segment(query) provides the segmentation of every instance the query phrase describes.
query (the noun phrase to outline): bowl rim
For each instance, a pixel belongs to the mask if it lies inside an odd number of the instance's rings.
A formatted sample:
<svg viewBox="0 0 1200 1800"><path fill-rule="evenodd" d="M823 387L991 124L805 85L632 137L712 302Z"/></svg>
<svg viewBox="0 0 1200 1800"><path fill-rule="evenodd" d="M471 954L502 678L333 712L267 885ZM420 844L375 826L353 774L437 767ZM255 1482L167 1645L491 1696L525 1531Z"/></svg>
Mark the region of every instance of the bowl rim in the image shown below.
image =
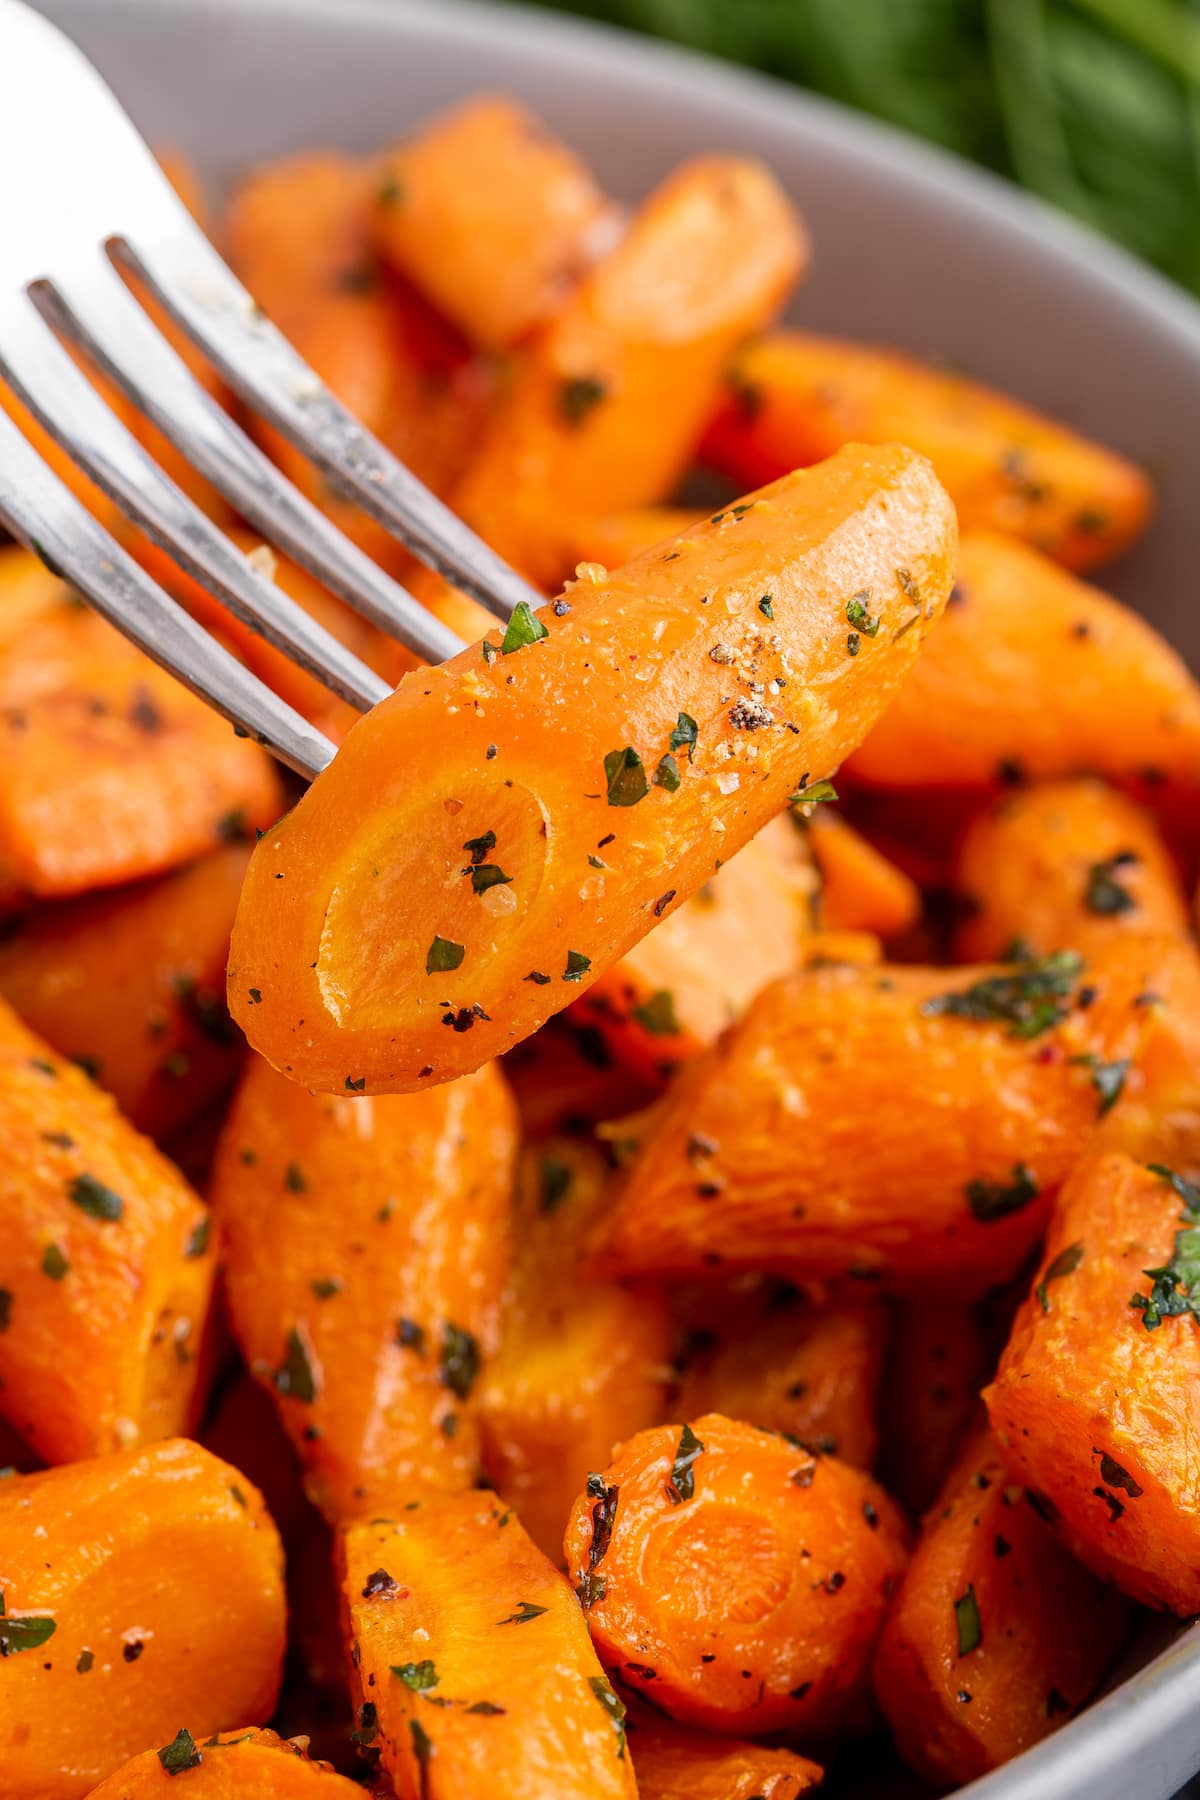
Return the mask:
<svg viewBox="0 0 1200 1800"><path fill-rule="evenodd" d="M325 0L32 0L51 17L161 18L172 11L221 25L272 18L293 33L312 23L403 38L457 42L477 53L481 39L516 41L527 58L551 61L584 51L588 61L635 86L684 86L697 96L748 106L784 132L817 138L868 175L886 160L890 178L978 221L1117 295L1140 312L1146 329L1164 333L1200 365L1200 302L1124 248L1003 177L882 121L778 78L610 24L501 0ZM1194 1709L1200 1674L1200 1619L1184 1621L1167 1647L1045 1739L997 1770L953 1791L956 1800L1074 1800L1108 1792L1106 1778L1152 1755Z"/></svg>

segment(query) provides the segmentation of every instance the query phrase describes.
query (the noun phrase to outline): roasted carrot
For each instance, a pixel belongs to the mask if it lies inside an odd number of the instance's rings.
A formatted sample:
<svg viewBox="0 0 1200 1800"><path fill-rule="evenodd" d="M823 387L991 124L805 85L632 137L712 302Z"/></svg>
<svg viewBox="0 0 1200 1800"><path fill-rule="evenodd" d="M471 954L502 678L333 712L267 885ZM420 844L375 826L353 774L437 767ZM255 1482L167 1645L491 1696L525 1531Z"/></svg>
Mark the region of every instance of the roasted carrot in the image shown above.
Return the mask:
<svg viewBox="0 0 1200 1800"><path fill-rule="evenodd" d="M304 1739L286 1740L271 1730L252 1728L197 1737L182 1726L169 1743L134 1757L93 1790L88 1800L142 1800L143 1796L167 1794L177 1776L187 1773L186 1791L200 1800L237 1800L241 1796L254 1795L260 1800L307 1800L361 1800L363 1789L335 1772L329 1763L311 1759Z"/></svg>
<svg viewBox="0 0 1200 1800"><path fill-rule="evenodd" d="M413 674L353 731L335 761L253 856L231 947L230 1007L258 1050L299 1081L340 1092L350 1077L372 1091L405 1090L473 1068L532 1031L628 952L671 906L693 892L797 789L828 773L877 716L943 602L954 552L954 518L927 465L904 450L842 455L719 514L667 557L648 551L606 584L579 583L543 620L518 613L499 648L493 638L436 669ZM869 586L882 630L849 655L848 611ZM604 889L581 911L575 898L592 873L604 873Z"/></svg>
<svg viewBox="0 0 1200 1800"><path fill-rule="evenodd" d="M633 1800L636 1788L623 1725L624 1708L601 1671L576 1600L565 1580L528 1538L515 1515L490 1495L467 1494L424 1501L395 1519L353 1526L342 1533L343 1588L354 1682L361 1697L359 1740L379 1754L399 1800L458 1800L465 1794L485 1791L496 1800Z"/></svg>
<svg viewBox="0 0 1200 1800"><path fill-rule="evenodd" d="M457 509L532 579L550 586L564 566L564 548L555 541L554 519L620 511L666 499L684 473L729 357L741 338L773 316L801 269L807 252L799 220L770 174L756 162L715 156L693 160L675 171L644 203L621 241L588 273L560 312L526 344L469 470L453 494Z"/></svg>
<svg viewBox="0 0 1200 1800"><path fill-rule="evenodd" d="M950 1284L959 1297L981 1291L1014 1273L1043 1231L1053 1194L1079 1155L1148 1030L1140 954L1085 965L1073 954L1020 965L961 969L820 967L770 985L721 1043L691 1066L656 1107L618 1130L639 1145L603 1235L600 1261L609 1272L636 1274L751 1269L880 1280L900 1290Z"/></svg>
<svg viewBox="0 0 1200 1800"><path fill-rule="evenodd" d="M683 1729L639 1706L628 1718L629 1743L635 1766L640 1800L796 1800L820 1785L824 1773L818 1765L792 1751Z"/></svg>
<svg viewBox="0 0 1200 1800"><path fill-rule="evenodd" d="M560 308L607 238L620 228L615 213L580 158L516 101L482 95L438 117L382 157L373 213L375 239L383 258L418 287L471 340L490 352L507 349Z"/></svg>
<svg viewBox="0 0 1200 1800"><path fill-rule="evenodd" d="M1033 1490L1039 1506L1077 1558L1138 1601L1188 1616L1200 1609L1200 1509L1196 1501L1195 1443L1200 1423L1200 1340L1194 1315L1196 1235L1200 1190L1162 1166L1147 1168L1117 1151L1082 1160L1060 1196L1032 1292L1021 1309L994 1381L984 1394L993 1431L1012 1476Z"/></svg>
<svg viewBox="0 0 1200 1800"><path fill-rule="evenodd" d="M193 1443L179 1440L0 1482L0 1644L0 1795L5 1800L76 1800L146 1745L170 1743L186 1716L197 1741L246 1719L269 1716L278 1687L285 1633L281 1545L260 1496L242 1475Z"/></svg>
<svg viewBox="0 0 1200 1800"><path fill-rule="evenodd" d="M944 1294L933 1307L922 1297L897 1301L893 1313L893 1328L884 1370L881 1413L883 1432L881 1473L888 1490L917 1518L933 1504L977 1412L979 1389L995 1367L977 1307Z"/></svg>
<svg viewBox="0 0 1200 1800"><path fill-rule="evenodd" d="M240 1066L242 1043L226 1012L224 975L231 927L248 855L246 844L234 844L183 869L148 882L38 909L0 944L0 993L31 1029L94 1076L136 1127L160 1139L179 1129L230 1087Z"/></svg>
<svg viewBox="0 0 1200 1800"><path fill-rule="evenodd" d="M1103 776L1160 810L1193 807L1200 782L1200 690L1181 660L1150 624L1117 601L1078 580L1035 551L998 536L975 534L963 538L955 595L939 628L886 713L848 764L848 777L887 790L923 787L992 791L1023 779L1056 779L1085 771Z"/></svg>
<svg viewBox="0 0 1200 1800"><path fill-rule="evenodd" d="M201 1398L206 1318L215 1265L206 1209L167 1161L120 1116L114 1105L78 1068L56 1056L0 1001L0 1131L6 1150L0 1169L0 1214L4 1251L0 1264L0 1410L44 1460L55 1463L94 1455L187 1430Z"/></svg>
<svg viewBox="0 0 1200 1800"><path fill-rule="evenodd" d="M726 404L710 427L700 452L711 464L746 486L770 480L791 468L818 461L848 442L905 442L928 457L955 502L963 530L996 530L1021 538L1071 568L1090 569L1118 553L1142 532L1152 509L1153 493L1147 476L1126 459L1010 397L959 375L890 349L788 331L749 344L733 366Z"/></svg>
<svg viewBox="0 0 1200 1800"><path fill-rule="evenodd" d="M956 874L963 916L956 942L961 955L988 955L1017 940L1040 950L1074 946L1086 955L1126 935L1145 944L1148 995L1154 997L1152 1030L1121 1107L1103 1126L1105 1140L1135 1154L1192 1168L1200 1157L1200 958L1187 928L1187 907L1178 867L1150 818L1128 799L1100 783L1083 781L1040 784L1012 795L982 814L965 833Z"/></svg>
<svg viewBox="0 0 1200 1800"><path fill-rule="evenodd" d="M742 1013L760 988L798 965L805 937L814 920L818 875L801 835L787 819L772 820L709 881L597 981L569 1013L573 1021L596 1032L648 1084L664 1079L680 1064L692 1059ZM584 900L603 893L607 871L600 869L580 889Z"/></svg>
<svg viewBox="0 0 1200 1800"><path fill-rule="evenodd" d="M1089 1700L1119 1650L1129 1625L1130 1608L1120 1595L1077 1564L1060 1544L1021 1488L1010 1483L990 1433L984 1427L973 1433L926 1522L888 1617L874 1663L874 1688L903 1757L921 1776L937 1785L969 1783L1046 1737Z"/></svg>
<svg viewBox="0 0 1200 1800"><path fill-rule="evenodd" d="M252 1373L273 1391L285 1427L304 1465L309 1493L330 1519L370 1515L425 1490L468 1486L477 1471L478 1430L472 1394L482 1362L497 1344L500 1293L506 1273L515 1119L501 1076L490 1068L463 1082L399 1100L362 1098L347 1080L340 1096L309 1095L256 1059L248 1069L223 1132L214 1170L212 1201L227 1237L226 1288L232 1324Z"/></svg>
<svg viewBox="0 0 1200 1800"><path fill-rule="evenodd" d="M814 912L821 925L837 932L864 932L896 938L917 924L922 910L921 894L915 882L833 810L818 808L809 820L809 843L820 881Z"/></svg>
<svg viewBox="0 0 1200 1800"><path fill-rule="evenodd" d="M814 1302L789 1285L756 1281L743 1292L719 1290L694 1312L709 1324L693 1324L686 1339L679 1383L671 1403L674 1416L689 1418L714 1411L784 1435L859 1468L871 1468L877 1448L879 1387L887 1339L887 1318L879 1303L841 1298L831 1303Z"/></svg>
<svg viewBox="0 0 1200 1800"><path fill-rule="evenodd" d="M575 1024L570 1013L552 1020L504 1057L502 1065L515 1097L524 1135L535 1139L558 1133L584 1134L598 1121L620 1117L643 1106L660 1091L664 1082L656 1075L650 1079L620 1062L594 1024Z"/></svg>
<svg viewBox="0 0 1200 1800"><path fill-rule="evenodd" d="M576 1501L566 1536L568 1574L577 1586L601 1660L627 1684L679 1722L744 1737L785 1730L799 1744L860 1717L865 1699L870 1660L892 1589L905 1564L905 1528L897 1508L866 1474L769 1433L712 1413L685 1425L664 1425L631 1437Z"/></svg>
<svg viewBox="0 0 1200 1800"><path fill-rule="evenodd" d="M703 522L704 514L683 508L660 505L650 505L607 514L601 517L587 516L575 521L563 520L558 529L562 539L565 559L558 578L565 581L581 563L599 563L607 569L617 568L641 553L666 543L666 539L687 536Z"/></svg>
<svg viewBox="0 0 1200 1800"><path fill-rule="evenodd" d="M51 899L160 872L218 846L234 817L248 829L269 824L283 806L278 776L262 749L235 737L229 725L76 600L59 580L22 549L0 549L0 887Z"/></svg>
<svg viewBox="0 0 1200 1800"><path fill-rule="evenodd" d="M514 1506L531 1538L555 1562L560 1561L563 1533L570 1508L589 1471L607 1462L617 1441L662 1417L668 1378L671 1323L661 1294L589 1279L581 1270L586 1241L605 1205L610 1172L601 1150L584 1141L552 1138L525 1152L514 1220L514 1260L504 1310L500 1349L483 1374L480 1393L485 1471L504 1500Z"/></svg>

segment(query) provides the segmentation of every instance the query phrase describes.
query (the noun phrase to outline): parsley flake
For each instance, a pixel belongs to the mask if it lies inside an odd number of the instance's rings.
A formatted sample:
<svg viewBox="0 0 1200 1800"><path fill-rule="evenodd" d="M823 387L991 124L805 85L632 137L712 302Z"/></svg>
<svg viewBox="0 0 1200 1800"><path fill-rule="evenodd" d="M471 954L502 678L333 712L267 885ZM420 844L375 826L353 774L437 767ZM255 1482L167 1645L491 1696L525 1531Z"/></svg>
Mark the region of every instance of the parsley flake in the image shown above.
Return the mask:
<svg viewBox="0 0 1200 1800"><path fill-rule="evenodd" d="M970 1210L974 1218L983 1223L991 1223L1017 1212L1038 1197L1040 1190L1036 1176L1024 1163L1013 1164L1011 1182L994 1182L979 1177L966 1183L965 1191Z"/></svg>
<svg viewBox="0 0 1200 1800"><path fill-rule="evenodd" d="M422 1693L427 1692L438 1685L439 1679L434 1661L426 1659L418 1662L409 1662L399 1665L390 1665L390 1673L414 1692Z"/></svg>
<svg viewBox="0 0 1200 1800"><path fill-rule="evenodd" d="M287 1334L285 1358L281 1367L275 1371L274 1381L277 1392L306 1404L313 1404L318 1396L319 1383L309 1350L300 1329L297 1325Z"/></svg>
<svg viewBox="0 0 1200 1800"><path fill-rule="evenodd" d="M427 975L456 970L461 964L465 954L465 946L435 934L427 953L425 967Z"/></svg>
<svg viewBox="0 0 1200 1800"><path fill-rule="evenodd" d="M637 751L630 746L606 754L604 761L607 801L610 806L628 807L636 804L648 794L649 786L643 762Z"/></svg>
<svg viewBox="0 0 1200 1800"><path fill-rule="evenodd" d="M526 601L518 601L509 618L500 646L500 654L506 656L549 636L548 630Z"/></svg>
<svg viewBox="0 0 1200 1800"><path fill-rule="evenodd" d="M172 1742L157 1751L157 1758L167 1774L173 1777L200 1765L203 1758L187 1728L181 1728Z"/></svg>
<svg viewBox="0 0 1200 1800"><path fill-rule="evenodd" d="M965 1593L953 1603L957 1628L958 1654L961 1659L979 1647L983 1637L978 1605L973 1585L969 1585Z"/></svg>
<svg viewBox="0 0 1200 1800"><path fill-rule="evenodd" d="M565 420L572 427L579 427L596 406L604 399L608 391L607 384L591 375L566 377L559 387L559 406Z"/></svg>
<svg viewBox="0 0 1200 1800"><path fill-rule="evenodd" d="M671 751L687 750L689 764L693 760L698 737L698 728L696 720L685 712L679 712L677 720L677 724L671 731L668 742Z"/></svg>
<svg viewBox="0 0 1200 1800"><path fill-rule="evenodd" d="M625 1707L604 1676L591 1676L589 1680L589 1686L612 1723L617 1742L617 1760L624 1760L626 1751Z"/></svg>
<svg viewBox="0 0 1200 1800"><path fill-rule="evenodd" d="M58 1244L52 1242L45 1247L41 1264L42 1272L53 1281L62 1281L69 1269L69 1262Z"/></svg>
<svg viewBox="0 0 1200 1800"><path fill-rule="evenodd" d="M546 1613L548 1609L525 1601L520 1601L515 1612L498 1621L498 1625L521 1625L530 1622Z"/></svg>
<svg viewBox="0 0 1200 1800"><path fill-rule="evenodd" d="M1111 917L1137 910L1138 902L1119 881L1119 870L1135 865L1139 859L1132 851L1125 851L1091 865L1086 880L1083 897L1084 904L1088 910L1099 916Z"/></svg>
<svg viewBox="0 0 1200 1800"><path fill-rule="evenodd" d="M591 958L572 949L567 951L565 970L562 979L569 982L578 982L591 966Z"/></svg>
<svg viewBox="0 0 1200 1800"><path fill-rule="evenodd" d="M1085 1248L1083 1242L1075 1242L1059 1252L1047 1267L1045 1273L1035 1289L1035 1294L1044 1314L1051 1311L1047 1290L1049 1282L1062 1278L1078 1269L1084 1260Z"/></svg>
<svg viewBox="0 0 1200 1800"><path fill-rule="evenodd" d="M698 1439L689 1424L683 1425L666 1492L673 1505L694 1498L694 1464L705 1448L703 1442Z"/></svg>
<svg viewBox="0 0 1200 1800"><path fill-rule="evenodd" d="M924 1016L951 1016L976 1021L1008 1024L1008 1036L1029 1040L1058 1024L1066 1015L1070 991L1084 964L1076 951L1062 951L1019 967L1016 973L983 978L964 990L930 997L920 1006Z"/></svg>
<svg viewBox="0 0 1200 1800"><path fill-rule="evenodd" d="M668 1036L677 1034L681 1030L675 1011L673 993L664 989L657 991L644 1001L633 1008L631 1016L647 1033L657 1036Z"/></svg>
<svg viewBox="0 0 1200 1800"><path fill-rule="evenodd" d="M471 1392L480 1371L480 1353L477 1341L472 1333L448 1322L444 1327L439 1367L441 1384L452 1391L458 1399L465 1400Z"/></svg>
<svg viewBox="0 0 1200 1800"><path fill-rule="evenodd" d="M104 1222L117 1222L122 1218L125 1203L117 1193L90 1173L82 1172L69 1181L67 1192L69 1200L91 1217Z"/></svg>
<svg viewBox="0 0 1200 1800"><path fill-rule="evenodd" d="M653 783L668 792L676 792L681 784L681 777L678 765L673 755L668 752L660 758L653 777Z"/></svg>

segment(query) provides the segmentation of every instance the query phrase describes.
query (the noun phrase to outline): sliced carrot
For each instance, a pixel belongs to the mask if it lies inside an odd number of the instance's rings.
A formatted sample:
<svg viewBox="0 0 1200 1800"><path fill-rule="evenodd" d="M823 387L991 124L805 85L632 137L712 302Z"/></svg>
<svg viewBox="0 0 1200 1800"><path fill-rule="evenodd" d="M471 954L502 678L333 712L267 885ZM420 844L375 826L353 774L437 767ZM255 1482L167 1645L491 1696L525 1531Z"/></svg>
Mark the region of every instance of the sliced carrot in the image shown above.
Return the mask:
<svg viewBox="0 0 1200 1800"><path fill-rule="evenodd" d="M809 822L810 844L820 883L816 914L821 924L833 931L864 932L896 938L916 925L921 916L922 900L918 885L836 812L819 807Z"/></svg>
<svg viewBox="0 0 1200 1800"><path fill-rule="evenodd" d="M617 224L613 210L579 157L515 100L479 95L429 123L382 158L373 213L375 239L383 258L412 281L473 341L488 350L503 350L557 311Z"/></svg>
<svg viewBox="0 0 1200 1800"><path fill-rule="evenodd" d="M161 1139L185 1125L232 1085L241 1063L241 1035L229 1019L223 990L230 931L249 851L239 843L156 880L39 909L0 944L0 993L31 1029L94 1076L137 1128Z"/></svg>
<svg viewBox="0 0 1200 1800"><path fill-rule="evenodd" d="M484 1468L503 1499L515 1507L532 1538L555 1563L560 1560L563 1533L571 1506L589 1471L607 1462L617 1441L661 1418L667 1389L670 1328L667 1306L658 1292L589 1279L582 1269L584 1246L606 1204L609 1175L607 1160L595 1146L575 1140L549 1139L524 1155L514 1222L514 1261L505 1306L500 1348L484 1372L480 1391Z"/></svg>
<svg viewBox="0 0 1200 1800"><path fill-rule="evenodd" d="M269 1716L278 1690L286 1629L281 1545L258 1492L239 1472L191 1442L175 1441L0 1482L0 1567L4 1596L0 1624L0 1794L4 1800L78 1800L147 1744L170 1744L186 1716L198 1741L246 1719Z"/></svg>
<svg viewBox="0 0 1200 1800"><path fill-rule="evenodd" d="M1200 689L1177 654L1147 622L1112 598L1070 576L1037 552L1001 537L976 534L963 538L955 596L940 627L885 715L847 765L848 777L886 790L923 787L993 790L1023 779L1056 779L1086 771L1103 776L1160 810L1194 808L1200 780Z"/></svg>
<svg viewBox="0 0 1200 1800"><path fill-rule="evenodd" d="M819 1786L824 1776L820 1766L791 1751L679 1728L641 1707L628 1720L630 1746L635 1764L640 1800L793 1800Z"/></svg>
<svg viewBox="0 0 1200 1800"><path fill-rule="evenodd" d="M215 1264L206 1209L166 1160L119 1115L114 1105L79 1069L56 1056L0 1001L0 1118L6 1151L0 1184L5 1249L0 1276L0 1410L45 1461L70 1461L185 1431L195 1418L206 1373L205 1328Z"/></svg>
<svg viewBox="0 0 1200 1800"><path fill-rule="evenodd" d="M610 513L601 517L589 516L560 524L565 560L558 579L567 579L581 563L599 563L607 569L617 568L643 552L665 544L667 539L687 536L701 524L705 515L693 510L662 505L647 505Z"/></svg>
<svg viewBox="0 0 1200 1800"><path fill-rule="evenodd" d="M647 199L621 241L585 277L561 311L526 344L466 478L455 490L455 507L534 581L552 585L565 565L563 546L555 541L554 520L619 511L667 499L687 467L732 349L774 314L803 267L807 250L799 221L773 177L756 161L712 156L684 164Z"/></svg>
<svg viewBox="0 0 1200 1800"><path fill-rule="evenodd" d="M231 1008L258 1050L299 1081L339 1091L350 1073L371 1091L405 1090L473 1068L535 1029L627 953L673 904L688 897L798 788L833 769L885 704L946 594L954 548L953 517L926 464L902 449L840 456L721 513L664 559L649 551L604 584L580 583L542 620L516 618L506 655L493 639L435 669L413 674L352 732L336 760L253 856L231 948ZM847 654L847 608L870 586L886 625L857 655ZM581 912L576 896L595 871L589 858L605 861L604 888Z"/></svg>
<svg viewBox="0 0 1200 1800"><path fill-rule="evenodd" d="M880 1304L849 1297L816 1303L787 1285L756 1281L744 1292L720 1288L695 1311L695 1320L686 1340L680 1379L672 1401L672 1414L684 1418L714 1411L784 1435L859 1468L872 1467L879 1439L879 1389L888 1335L886 1314Z"/></svg>
<svg viewBox="0 0 1200 1800"><path fill-rule="evenodd" d="M259 747L235 737L229 725L95 615L70 599L62 583L22 550L0 550L0 765L0 887L52 899L161 872L219 846L234 819L249 829L270 823L282 808L282 791L274 766ZM10 618L6 600L15 593L17 603Z"/></svg>
<svg viewBox="0 0 1200 1800"><path fill-rule="evenodd" d="M1013 1274L1041 1235L1053 1195L1078 1157L1149 1030L1140 951L1131 945L1129 955L1087 964L1072 956L1032 964L962 969L820 967L770 985L720 1044L690 1066L655 1108L617 1129L639 1144L601 1238L600 1261L607 1272L634 1275L752 1269L885 1281L899 1290L951 1285L958 1296L980 1292Z"/></svg>
<svg viewBox="0 0 1200 1800"><path fill-rule="evenodd" d="M848 442L904 442L928 456L954 500L964 530L998 530L1022 539L1071 568L1090 569L1111 558L1142 533L1153 506L1149 478L1130 462L1004 394L891 349L787 331L747 346L731 373L727 402L709 430L701 453L716 467L747 486L770 480L793 467L820 460Z"/></svg>
<svg viewBox="0 0 1200 1800"><path fill-rule="evenodd" d="M466 1487L476 1475L479 1446L474 1390L482 1362L496 1347L507 1256L511 1174L516 1145L512 1104L499 1073L487 1068L465 1082L402 1099L364 1099L348 1074L338 1097L307 1094L256 1059L249 1067L222 1134L212 1185L214 1207L227 1235L225 1282L232 1324L252 1373L273 1392L284 1424L304 1466L310 1495L330 1519L369 1515L429 1489Z"/></svg>
<svg viewBox="0 0 1200 1800"><path fill-rule="evenodd" d="M237 1796L254 1794L260 1800L305 1800L310 1794L317 1800L361 1800L363 1789L335 1772L330 1764L311 1759L304 1739L287 1740L268 1729L246 1729L196 1738L184 1726L169 1743L136 1756L93 1790L88 1800L143 1800L143 1796L166 1795L176 1776L187 1773L187 1791L199 1800L236 1800Z"/></svg>
<svg viewBox="0 0 1200 1800"><path fill-rule="evenodd" d="M978 1410L978 1392L995 1365L977 1307L944 1294L933 1307L922 1297L897 1301L885 1369L881 1411L883 1434L881 1473L888 1489L914 1517L920 1517L934 1502Z"/></svg>
<svg viewBox="0 0 1200 1800"><path fill-rule="evenodd" d="M1137 1601L1188 1617L1200 1609L1200 1523L1192 1450L1200 1425L1200 1339L1191 1305L1198 1190L1164 1168L1147 1168L1117 1151L1083 1159L1059 1199L1033 1290L1021 1309L995 1379L984 1395L991 1424L1010 1474L1029 1488L1074 1555Z"/></svg>
<svg viewBox="0 0 1200 1800"><path fill-rule="evenodd" d="M594 1030L647 1085L663 1080L680 1064L695 1057L735 1020L764 985L799 965L806 933L813 923L818 877L801 836L788 819L772 820L709 881L616 964L570 1011L571 1020ZM608 872L600 868L580 888L584 900L603 893Z"/></svg>
<svg viewBox="0 0 1200 1800"><path fill-rule="evenodd" d="M342 1534L343 1587L362 1740L378 1751L399 1800L456 1800L484 1790L496 1800L631 1800L637 1792L623 1726L623 1707L602 1673L575 1598L565 1581L527 1536L514 1514L489 1495L465 1494L421 1503L395 1519L354 1526Z"/></svg>
<svg viewBox="0 0 1200 1800"><path fill-rule="evenodd" d="M799 1744L862 1717L871 1658L891 1591L905 1564L906 1531L897 1508L867 1474L751 1426L712 1414L642 1432L627 1441L576 1501L566 1538L568 1573L577 1586L600 1657L625 1682L679 1722L741 1737L785 1730Z"/></svg>
<svg viewBox="0 0 1200 1800"><path fill-rule="evenodd" d="M1119 1594L1079 1566L1059 1543L1020 1487L1012 1484L987 1429L973 1433L926 1523L885 1626L874 1663L875 1690L904 1758L920 1775L936 1785L969 1783L1044 1739L1090 1699L1119 1650L1128 1629L1130 1610Z"/></svg>

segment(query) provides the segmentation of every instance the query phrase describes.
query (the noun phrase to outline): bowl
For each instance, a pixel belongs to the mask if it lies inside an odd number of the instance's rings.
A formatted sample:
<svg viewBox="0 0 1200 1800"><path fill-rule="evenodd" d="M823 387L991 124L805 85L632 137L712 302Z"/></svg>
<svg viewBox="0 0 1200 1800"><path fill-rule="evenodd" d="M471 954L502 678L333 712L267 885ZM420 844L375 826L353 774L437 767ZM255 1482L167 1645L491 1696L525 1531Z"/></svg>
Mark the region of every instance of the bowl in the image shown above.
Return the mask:
<svg viewBox="0 0 1200 1800"><path fill-rule="evenodd" d="M816 261L791 315L808 328L892 343L990 381L1095 435L1149 468L1159 488L1159 517L1145 540L1100 580L1150 618L1200 668L1200 626L1189 599L1189 557L1200 559L1200 515L1188 471L1200 469L1200 306L1122 252L995 178L825 100L674 48L546 13L448 0L38 0L99 65L151 141L188 152L217 186L246 164L318 143L365 151L398 136L410 123L480 88L520 95L586 155L611 193L633 200L683 156L718 149L760 155L774 168L812 226ZM1048 1740L959 1792L967 1800L1167 1800L1200 1765L1200 1627L1149 1620L1105 1695Z"/></svg>

